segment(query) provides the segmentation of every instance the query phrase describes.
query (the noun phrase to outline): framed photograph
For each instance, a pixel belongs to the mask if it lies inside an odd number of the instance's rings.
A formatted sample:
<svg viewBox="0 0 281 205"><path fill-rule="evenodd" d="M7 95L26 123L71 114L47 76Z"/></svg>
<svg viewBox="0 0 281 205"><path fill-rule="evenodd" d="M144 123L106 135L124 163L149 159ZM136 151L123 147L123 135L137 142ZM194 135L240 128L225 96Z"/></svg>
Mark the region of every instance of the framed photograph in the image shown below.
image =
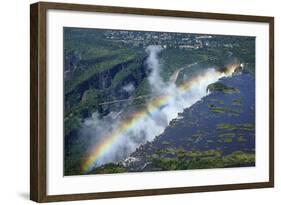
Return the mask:
<svg viewBox="0 0 281 205"><path fill-rule="evenodd" d="M179 11L40 2L31 5L30 32L31 91L30 117L31 121L30 156L31 160L30 173L30 199L39 202L109 198L243 189L274 187L274 17Z"/></svg>

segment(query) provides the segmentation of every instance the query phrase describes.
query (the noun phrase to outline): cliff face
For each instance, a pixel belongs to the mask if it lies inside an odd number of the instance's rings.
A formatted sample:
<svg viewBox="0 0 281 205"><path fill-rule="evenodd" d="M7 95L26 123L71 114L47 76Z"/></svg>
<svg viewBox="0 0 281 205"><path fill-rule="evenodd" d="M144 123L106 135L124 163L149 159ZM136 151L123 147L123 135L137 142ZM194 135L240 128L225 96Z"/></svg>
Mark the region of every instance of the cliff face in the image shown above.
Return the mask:
<svg viewBox="0 0 281 205"><path fill-rule="evenodd" d="M86 80L82 82L75 86L76 87L65 95L66 99L65 98L66 102L70 102L70 99L74 98L75 95L77 100L68 105L68 107L71 107L76 104L80 102L84 93L88 90L90 89L105 90L109 88L112 84L112 82L117 73L121 71L124 67L125 68L134 62L133 60L128 60L130 61L120 63L102 72L98 73L95 74L91 76ZM115 87L115 90L118 90L122 84L127 81L131 81L135 83L142 80L143 79L134 79L129 77L131 76L128 76L120 82L120 85ZM137 71L142 71L142 69L138 69ZM139 67L142 68L142 66Z"/></svg>

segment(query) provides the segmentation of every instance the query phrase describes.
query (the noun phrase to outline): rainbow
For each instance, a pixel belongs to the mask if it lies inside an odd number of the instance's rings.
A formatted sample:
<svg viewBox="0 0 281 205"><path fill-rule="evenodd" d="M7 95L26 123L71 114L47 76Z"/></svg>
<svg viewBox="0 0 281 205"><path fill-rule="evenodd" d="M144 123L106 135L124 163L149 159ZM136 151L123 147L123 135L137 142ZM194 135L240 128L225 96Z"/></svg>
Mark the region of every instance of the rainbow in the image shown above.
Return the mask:
<svg viewBox="0 0 281 205"><path fill-rule="evenodd" d="M157 111L163 106L167 105L174 96L172 95L162 95L153 98L147 105L146 108L135 112L130 115L123 121L120 124L114 131L103 137L101 141L91 148L84 159L81 164L81 171L84 173L88 173L93 168L95 161L106 154L110 150L111 146L115 144L119 138L121 138L127 132L132 128L137 125L137 123L147 116L152 114ZM214 76L210 75L207 71L185 82L177 87L179 91L183 94L188 91L194 86L206 81L210 81ZM218 71L215 71L216 79L219 79L220 77L227 76L233 72L236 67L232 66L228 68L228 73L222 73Z"/></svg>

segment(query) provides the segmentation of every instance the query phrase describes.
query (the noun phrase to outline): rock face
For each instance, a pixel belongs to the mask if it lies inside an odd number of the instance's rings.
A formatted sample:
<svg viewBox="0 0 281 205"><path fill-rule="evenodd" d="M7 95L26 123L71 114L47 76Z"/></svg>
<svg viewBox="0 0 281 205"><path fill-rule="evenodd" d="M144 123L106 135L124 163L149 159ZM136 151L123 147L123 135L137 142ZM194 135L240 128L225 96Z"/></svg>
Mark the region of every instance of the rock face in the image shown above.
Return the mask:
<svg viewBox="0 0 281 205"><path fill-rule="evenodd" d="M228 72L226 71L228 70L227 67L220 67L216 69L218 70L218 71L222 73Z"/></svg>
<svg viewBox="0 0 281 205"><path fill-rule="evenodd" d="M137 159L126 164L127 171L151 171L177 169L192 169L222 167L255 166L255 161L254 157L255 151L255 81L252 75L244 73L243 74L221 79L220 81L209 87L212 92L194 105L180 113L178 118L172 121L165 131L152 142L149 142L137 149L130 157ZM229 92L229 90L239 90L239 92Z"/></svg>
<svg viewBox="0 0 281 205"><path fill-rule="evenodd" d="M84 81L77 86L71 91L67 93L66 93L65 97L67 102L71 102L73 103L68 106L72 107L71 106L76 104L82 100L83 95L87 90L92 89L105 90L111 86L114 78L118 72L127 67L135 61L132 60L118 64L107 70L96 74ZM115 86L115 88L111 90L111 94L107 93L110 96L116 96L120 97L120 93L122 95L121 91L122 91L121 87L125 85L127 83L133 83L134 85L138 85L146 76L146 72L143 63L145 60L144 58L143 61L140 65L139 69L136 69L136 71L135 75L132 74L127 76L121 81L119 85ZM69 99L75 99L75 101L71 100ZM140 77L138 78L134 77L136 76Z"/></svg>
<svg viewBox="0 0 281 205"><path fill-rule="evenodd" d="M239 73L243 71L243 66L239 65L241 66L237 66L234 71L235 73Z"/></svg>

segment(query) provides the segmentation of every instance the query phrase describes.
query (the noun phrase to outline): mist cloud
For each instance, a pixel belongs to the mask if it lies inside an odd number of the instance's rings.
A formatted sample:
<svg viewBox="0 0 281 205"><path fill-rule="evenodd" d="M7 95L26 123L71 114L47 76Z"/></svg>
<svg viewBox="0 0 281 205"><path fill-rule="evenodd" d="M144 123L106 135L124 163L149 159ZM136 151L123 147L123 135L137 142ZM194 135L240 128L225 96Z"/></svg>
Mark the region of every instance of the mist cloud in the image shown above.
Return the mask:
<svg viewBox="0 0 281 205"><path fill-rule="evenodd" d="M213 68L207 69L198 74L195 78L189 79L195 81L189 85L189 90L184 90L179 87L177 87L174 81L164 82L160 75L161 69L158 56L162 49L160 46L149 46L146 50L149 56L146 61L147 68L150 72L148 80L152 96L168 96L170 100L163 106L157 109L152 113L144 117L139 119L137 123L132 127L124 132L108 150L93 163L92 167L96 167L107 163L120 161L125 159L141 145L149 141L151 141L157 136L164 132L170 121L177 118L178 114L202 98L207 95L206 90L207 86L221 78L224 74L220 73ZM112 112L102 118L97 112L93 113L92 117L85 120L83 127L80 134L84 136L91 149L95 149L96 144L102 141L106 141L106 137L110 135L128 116L132 110L128 111L126 108L118 112ZM132 90L128 87L123 89Z"/></svg>
<svg viewBox="0 0 281 205"><path fill-rule="evenodd" d="M128 93L130 93L134 91L135 90L135 86L131 83L130 83L126 85L121 88Z"/></svg>

